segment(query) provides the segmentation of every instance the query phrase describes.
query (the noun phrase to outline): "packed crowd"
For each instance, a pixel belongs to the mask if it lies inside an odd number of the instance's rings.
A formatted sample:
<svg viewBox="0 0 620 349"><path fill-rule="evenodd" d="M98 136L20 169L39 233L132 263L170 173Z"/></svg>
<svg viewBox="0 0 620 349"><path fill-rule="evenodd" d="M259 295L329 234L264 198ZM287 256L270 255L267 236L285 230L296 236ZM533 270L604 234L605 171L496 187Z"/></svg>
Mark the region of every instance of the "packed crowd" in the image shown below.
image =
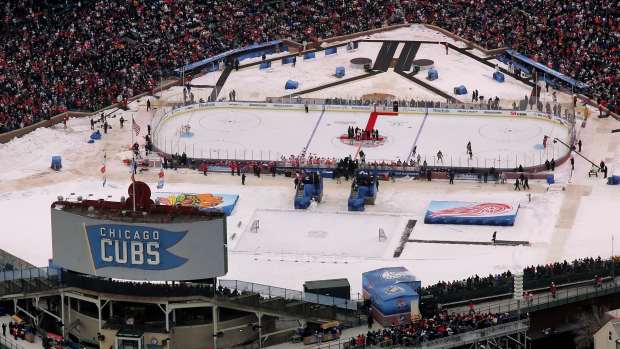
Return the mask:
<svg viewBox="0 0 620 349"><path fill-rule="evenodd" d="M613 111L620 111L620 43L617 34L620 25L616 3L608 0L596 1L579 0L568 2L560 0L541 1L529 0L516 2L505 0L497 0L470 2L456 1L452 2L412 1L402 2L406 20L410 22L419 22L435 24L460 36L477 43L487 48L510 47L560 72L590 85L590 93Z"/></svg>
<svg viewBox="0 0 620 349"><path fill-rule="evenodd" d="M596 258L590 258L578 259L571 262L566 261L528 267L524 268L524 289L529 289L549 287L552 282L558 285L562 284L592 280L611 275L620 275L620 260ZM500 274L484 276L483 277L476 275L463 280L458 280L449 282L441 281L435 284L424 287L420 290L420 295L432 295L435 301L439 303L445 303L508 293L513 292L513 274L509 271Z"/></svg>
<svg viewBox="0 0 620 349"><path fill-rule="evenodd" d="M620 264L618 260L604 259L600 257L594 258L590 258L579 259L569 262L565 260L562 262L557 262L545 265L531 266L524 269L524 283L526 288L543 287L548 285L551 279L557 284L574 282L584 280L595 279L601 276L618 275Z"/></svg>
<svg viewBox="0 0 620 349"><path fill-rule="evenodd" d="M448 313L447 311L443 311L430 318L424 318L417 322L408 324L399 325L377 330L370 330L365 334L361 334L355 337L350 338L349 343L349 349L359 348L363 348L367 346L376 346L380 347L393 346L404 347L416 345L427 341L468 332L474 330L487 328L496 325L519 320L518 316L514 314L504 313L487 313L473 312L462 314Z"/></svg>
<svg viewBox="0 0 620 349"><path fill-rule="evenodd" d="M512 288L512 280L513 274L509 271L500 274L484 276L475 275L466 279L447 282L441 281L435 284L424 287L419 291L423 295L432 295L438 303L444 303L466 299L483 297L502 293L511 292Z"/></svg>
<svg viewBox="0 0 620 349"><path fill-rule="evenodd" d="M533 0L514 2L503 0L467 3L463 2L403 1L318 1L301 0L286 2L223 1L198 4L188 0L164 0L122 1L85 0L76 2L57 0L18 0L2 3L0 10L0 132L23 127L66 110L95 110L141 92L153 89L163 77L170 76L174 68L234 48L278 38L290 38L299 42L309 42L317 39L351 33L405 21L436 24L489 48L509 46L591 86L591 93L614 111L619 111L619 54L617 9L610 0L594 1L577 0L570 3L554 0L542 4Z"/></svg>

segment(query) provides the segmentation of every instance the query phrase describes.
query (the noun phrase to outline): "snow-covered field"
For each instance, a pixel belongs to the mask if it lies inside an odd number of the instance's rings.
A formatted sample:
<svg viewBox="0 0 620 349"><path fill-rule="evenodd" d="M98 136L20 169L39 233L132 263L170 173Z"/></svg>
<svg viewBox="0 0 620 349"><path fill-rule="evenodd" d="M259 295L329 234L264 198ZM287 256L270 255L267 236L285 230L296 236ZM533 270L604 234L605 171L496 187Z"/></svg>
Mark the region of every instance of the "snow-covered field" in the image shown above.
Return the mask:
<svg viewBox="0 0 620 349"><path fill-rule="evenodd" d="M408 216L383 213L371 213L365 214L353 212L339 212L312 210L308 211L292 210L261 210L255 212L250 222L259 221L259 228L256 232L251 229L251 225L247 224L245 230L233 251L237 253L274 253L291 256L315 256L348 258L349 257L386 257L393 253L395 247L392 242L398 242L400 235L404 229L408 220ZM379 233L380 228L385 232L385 238L379 239Z"/></svg>
<svg viewBox="0 0 620 349"><path fill-rule="evenodd" d="M322 157L339 159L349 155L355 156L357 145L341 140L340 136L347 133L347 126L365 128L369 115L368 111L358 112L333 110L304 112L297 110L264 110L217 107L180 113L165 120L155 132L155 146L168 153L187 153L190 157L233 159L278 159L282 156L299 155L308 144L307 153ZM435 157L440 149L444 156L443 164L454 166L507 167L530 166L544 163L546 159L558 158L567 151L549 141L546 150L542 145L544 135L568 142L568 129L564 125L541 118L518 118L507 116L492 116L473 113L469 115L443 115L439 113L430 113L422 128L424 116L420 113L402 112L397 116L387 116L379 117L375 127L386 140L383 144L363 147L367 161L393 161L407 159L417 137L417 153L431 165L440 164ZM190 125L191 137L180 134L180 128L185 125ZM468 142L472 142L473 158L466 157L466 146Z"/></svg>
<svg viewBox="0 0 620 349"><path fill-rule="evenodd" d="M230 193L240 195L237 207L228 220L229 272L225 277L300 290L305 280L348 277L354 296L361 290L361 273L372 269L389 266L406 266L426 284L463 278L475 274L496 273L526 265L590 256L609 256L613 248L612 239L620 210L620 187L606 185L602 178L588 178L589 163L576 155L574 173L567 164L556 169L555 177L566 191L547 191L544 181L530 181L532 201L522 192L513 191L512 184L458 182L451 186L445 181L415 181L405 178L392 182L382 182L376 203L359 214L346 214L350 183L326 180L323 201L315 210L292 212L294 191L291 177L249 176L244 187L238 177L224 174L203 175L191 170L166 171L165 191ZM66 129L61 126L39 130L0 146L0 188L1 248L38 266L46 266L52 255L50 205L59 195L117 199L126 194L129 181L129 170L122 162L132 141L131 127L120 128L117 120L122 115L127 121L134 115L142 130L137 138L141 144L154 114L145 110L146 97L109 120L113 128L93 145L86 143L91 132L88 118L70 119ZM549 122L529 119L505 120L500 117L466 117L429 115L418 141L418 151L431 157L440 149L449 158L464 157L466 141L471 140L475 157L494 157L501 152L527 153L536 158L542 134L563 135L565 131ZM234 111L223 109L206 118L194 114L192 121L193 138L175 139L177 143L191 140L204 149L250 149L297 155L307 143L320 113ZM423 225L424 214L430 200L486 201L521 203L514 227ZM609 131L619 126L614 119L591 118L577 136L583 141L583 154L597 163L604 159L613 175L620 170L620 138ZM368 158L402 157L406 155L421 124L422 116L404 114L396 118L380 118L376 127L389 138L386 146L366 149ZM339 156L353 152L351 146L333 141L349 125L362 127L366 124L367 114L327 112L321 122L308 151L323 156ZM407 242L401 258L393 258L392 253L406 219L417 219L412 238L460 241L489 241L494 230L502 240L529 240L531 247L420 244ZM233 78L230 88L238 87L238 98L262 91L265 96L279 91L293 69L276 63L272 73L248 67L248 75L266 77L285 72L277 79L250 80L253 85L245 91L242 82L246 78ZM303 81L304 87L329 81L338 57L318 58L313 62L298 61L298 69L306 65L314 67L306 72L317 76ZM441 35L428 30L406 28L390 33L377 34L382 38L416 38L424 40ZM352 96L369 92L371 79L330 90L332 96ZM474 78L468 75L468 69L460 70L461 81L479 81L481 94L495 95L485 89L501 85L484 79L472 67ZM158 170L137 174L137 178L155 187ZM57 173L49 168L51 155L62 155L64 168ZM257 216L262 225L258 233L249 232L248 227ZM220 73L211 73L203 77L203 84L214 84ZM378 226L385 230L389 241L368 240L378 236ZM105 156L107 184L102 186L101 166ZM434 60L439 64L457 55L443 53ZM168 90L161 97L178 95L180 90ZM389 80L375 80L386 88L390 86ZM246 69L230 77L241 76ZM551 151L559 153L557 144ZM389 77L390 72L378 76Z"/></svg>

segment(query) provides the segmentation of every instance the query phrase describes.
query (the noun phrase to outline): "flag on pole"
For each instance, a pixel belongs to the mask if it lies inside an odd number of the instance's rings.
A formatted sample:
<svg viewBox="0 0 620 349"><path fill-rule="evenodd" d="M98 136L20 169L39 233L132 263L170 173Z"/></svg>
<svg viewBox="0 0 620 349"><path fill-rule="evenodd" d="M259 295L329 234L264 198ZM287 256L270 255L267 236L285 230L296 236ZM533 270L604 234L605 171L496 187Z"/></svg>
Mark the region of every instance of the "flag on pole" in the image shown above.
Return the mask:
<svg viewBox="0 0 620 349"><path fill-rule="evenodd" d="M136 136L138 136L140 132L140 127L135 121L132 116L132 128L135 133Z"/></svg>
<svg viewBox="0 0 620 349"><path fill-rule="evenodd" d="M157 189L161 189L163 188L165 183L164 178L164 174L163 167L158 174L159 178L157 185Z"/></svg>
<svg viewBox="0 0 620 349"><path fill-rule="evenodd" d="M106 174L106 156L104 152L104 158L102 166L100 169L100 171L103 177L103 187L105 187L107 181Z"/></svg>

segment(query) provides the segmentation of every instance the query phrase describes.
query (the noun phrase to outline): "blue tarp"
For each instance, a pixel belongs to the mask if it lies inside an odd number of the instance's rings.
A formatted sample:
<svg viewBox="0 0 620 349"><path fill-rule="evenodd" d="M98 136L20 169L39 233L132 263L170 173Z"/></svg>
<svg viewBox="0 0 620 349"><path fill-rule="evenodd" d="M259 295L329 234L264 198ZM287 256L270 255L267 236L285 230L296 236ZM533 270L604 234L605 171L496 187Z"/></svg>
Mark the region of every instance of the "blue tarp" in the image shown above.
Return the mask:
<svg viewBox="0 0 620 349"><path fill-rule="evenodd" d="M286 57L282 58L282 64L292 64L294 60L295 57L293 56L289 56L291 57Z"/></svg>
<svg viewBox="0 0 620 349"><path fill-rule="evenodd" d="M269 51L267 50L260 51L261 48L273 50L274 47L282 44L282 41L278 40L268 42L250 45L245 47L231 50L225 52L184 66L174 70L177 74L181 74L182 70L189 71L224 60L227 57L231 55L236 55L239 60L260 56L263 53ZM256 52L251 52L249 51L259 50Z"/></svg>
<svg viewBox="0 0 620 349"><path fill-rule="evenodd" d="M90 137L91 140L100 140L102 136L101 135L100 131L98 130L94 132L93 132Z"/></svg>
<svg viewBox="0 0 620 349"><path fill-rule="evenodd" d="M316 57L315 52L308 52L303 55L304 60L313 59Z"/></svg>
<svg viewBox="0 0 620 349"><path fill-rule="evenodd" d="M340 78L345 76L345 68L343 67L336 67L336 69L335 76Z"/></svg>
<svg viewBox="0 0 620 349"><path fill-rule="evenodd" d="M61 156L57 155L53 155L51 161L51 168L57 171L61 169L62 167L62 163Z"/></svg>
<svg viewBox="0 0 620 349"><path fill-rule="evenodd" d="M285 89L297 89L299 85L300 84L296 81L292 80L287 80L286 84L285 85Z"/></svg>
<svg viewBox="0 0 620 349"><path fill-rule="evenodd" d="M614 175L607 178L607 184L610 185L620 185L620 176Z"/></svg>
<svg viewBox="0 0 620 349"><path fill-rule="evenodd" d="M498 71L493 73L493 79L501 83L505 81L505 77L503 73Z"/></svg>
<svg viewBox="0 0 620 349"><path fill-rule="evenodd" d="M330 47L325 49L325 55L329 55L336 54L337 52L337 47Z"/></svg>
<svg viewBox="0 0 620 349"><path fill-rule="evenodd" d="M459 95L463 95L467 94L467 90L465 86L463 85L461 85L454 88L454 94Z"/></svg>
<svg viewBox="0 0 620 349"><path fill-rule="evenodd" d="M544 73L545 74L550 75L572 86L574 86L580 89L584 89L589 86L586 84L550 68L540 63L535 61L520 53L510 49L505 52L512 60L532 67Z"/></svg>
<svg viewBox="0 0 620 349"><path fill-rule="evenodd" d="M267 69L271 67L271 61L265 61L260 63L259 69Z"/></svg>
<svg viewBox="0 0 620 349"><path fill-rule="evenodd" d="M450 224L473 225L512 226L516 218L519 206L518 204L512 204L488 202L470 202L448 201L431 201L428 209L426 213L424 223L427 224Z"/></svg>
<svg viewBox="0 0 620 349"><path fill-rule="evenodd" d="M429 68L427 75L427 79L432 81L438 79L438 73L436 69L432 68L430 70Z"/></svg>

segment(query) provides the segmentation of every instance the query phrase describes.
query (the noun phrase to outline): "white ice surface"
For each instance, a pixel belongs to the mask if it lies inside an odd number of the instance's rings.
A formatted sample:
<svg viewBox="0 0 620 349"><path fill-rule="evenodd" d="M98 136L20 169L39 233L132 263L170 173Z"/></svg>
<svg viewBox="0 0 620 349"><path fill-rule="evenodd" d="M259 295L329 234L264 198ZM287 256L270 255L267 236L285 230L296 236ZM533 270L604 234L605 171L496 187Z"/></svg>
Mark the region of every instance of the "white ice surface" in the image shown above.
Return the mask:
<svg viewBox="0 0 620 349"><path fill-rule="evenodd" d="M307 153L321 157L338 158L356 154L357 145L342 141L339 137L347 132L347 126L365 128L369 117L369 112L325 111L312 138L312 132L321 115L321 111L312 111L307 114L302 111L295 111L218 108L187 112L171 118L162 124L155 137L156 146L170 153L185 152L190 156L229 159L278 159L282 156L299 155L309 142ZM542 148L543 135L566 140L569 134L565 126L542 119L489 116L478 116L472 117L429 114L417 143L417 153L430 164L436 164L436 154L440 149L444 156L443 164L457 166L516 167L520 164L526 166L544 163L546 159L557 158L564 150L549 140L547 149ZM386 140L384 144L376 146L363 146L368 161L388 161L405 160L411 150L423 120L422 114L402 113L397 116L380 116L375 127ZM192 137L180 136L180 128L188 123L191 128ZM466 143L471 141L474 156L470 161L466 154Z"/></svg>

